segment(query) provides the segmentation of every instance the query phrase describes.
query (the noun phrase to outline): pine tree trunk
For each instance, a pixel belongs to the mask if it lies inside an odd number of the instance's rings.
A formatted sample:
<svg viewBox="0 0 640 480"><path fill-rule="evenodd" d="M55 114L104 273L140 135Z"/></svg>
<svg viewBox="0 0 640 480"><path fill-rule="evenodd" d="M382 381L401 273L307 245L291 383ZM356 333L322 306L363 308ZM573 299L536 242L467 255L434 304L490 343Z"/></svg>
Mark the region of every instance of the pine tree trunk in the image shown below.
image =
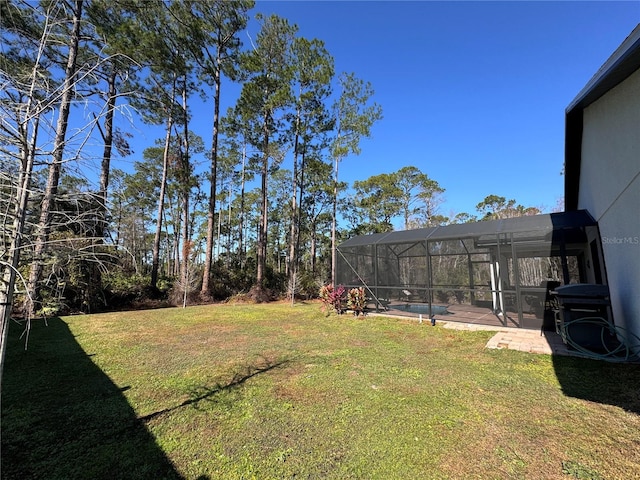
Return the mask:
<svg viewBox="0 0 640 480"><path fill-rule="evenodd" d="M257 249L257 263L256 286L261 293L263 289L264 284L266 265L267 243L268 222L267 218L268 210L268 201L267 180L268 176L269 150L268 114L265 114L263 129L264 136L263 141L263 161L261 177L261 189L262 197Z"/></svg>
<svg viewBox="0 0 640 480"><path fill-rule="evenodd" d="M207 218L207 230L205 259L202 282L201 295L207 297L209 296L209 285L213 260L214 236L215 212L216 201L218 142L219 120L220 87L221 83L220 72L220 57L218 53L216 61L214 84L215 89L214 98L214 110L212 140L211 155L210 186L210 191Z"/></svg>
<svg viewBox="0 0 640 480"><path fill-rule="evenodd" d="M156 228L154 238L152 258L152 266L150 284L153 289L157 287L159 264L160 242L162 231L162 223L164 212L164 205L169 163L169 151L171 135L171 131L173 124L173 120L170 113L167 122L166 135L163 156L163 165L156 219Z"/></svg>
<svg viewBox="0 0 640 480"><path fill-rule="evenodd" d="M180 188L182 199L182 214L183 218L182 233L182 258L181 279L184 290L185 305L189 288L189 269L190 247L189 222L190 206L189 207L190 195L190 172L188 119L187 98L187 79L185 74L182 92L183 120L184 135L183 140L183 151L180 157L181 163L180 167L181 171L181 184Z"/></svg>
<svg viewBox="0 0 640 480"><path fill-rule="evenodd" d="M240 258L240 265L243 269L245 264L246 258L246 253L244 247L244 226L245 204L245 174L246 152L246 145L243 145L242 163L241 182L240 205L239 228L239 235L238 254Z"/></svg>
<svg viewBox="0 0 640 480"><path fill-rule="evenodd" d="M228 225L227 232L227 245L226 252L227 252L225 265L228 271L231 266L231 260L232 238L232 227L231 229L232 221L232 183L233 182L229 181L228 192L228 212L227 221Z"/></svg>
<svg viewBox="0 0 640 480"><path fill-rule="evenodd" d="M8 331L13 303L13 298L20 259L22 237L26 223L26 215L35 156L35 151L40 117L39 112L34 119L31 141L27 140L28 132L28 119L22 126L23 140L26 147L22 154L21 170L16 188L17 192L11 232L11 241L8 252L9 263L5 264L0 287L0 383L2 378ZM30 98L25 118L29 118L31 108L31 100Z"/></svg>
<svg viewBox="0 0 640 480"><path fill-rule="evenodd" d="M171 134L174 122L172 109L170 106L167 111L167 119L165 141L163 155L163 164L156 219L156 228L154 238L152 257L152 264L150 286L155 289L157 285L159 266L160 243L162 231L162 224L164 213L164 206L169 165L169 161ZM176 81L175 75L172 84L171 99L175 99Z"/></svg>
<svg viewBox="0 0 640 480"><path fill-rule="evenodd" d="M336 282L336 264L337 260L336 255L336 248L337 210L338 168L339 160L336 158L334 166L334 180L333 199L332 216L331 239L331 284L336 287L335 280Z"/></svg>
<svg viewBox="0 0 640 480"><path fill-rule="evenodd" d="M311 230L310 246L311 268L312 274L314 275L316 274L317 256L316 251L317 253L317 234L315 222Z"/></svg>
<svg viewBox="0 0 640 480"><path fill-rule="evenodd" d="M297 203L298 181L298 161L300 112L298 108L296 119L296 124L294 144L294 150L292 184L292 191L291 202L292 206L290 232L289 255L287 266L290 283L293 284L295 280L295 276L297 269L295 264L297 255L296 249L297 245L298 226L297 221L297 211L298 207Z"/></svg>
<svg viewBox="0 0 640 480"><path fill-rule="evenodd" d="M106 216L108 191L110 168L110 161L112 156L113 136L113 122L116 100L116 70L112 66L113 70L110 73L108 79L107 108L104 126L104 131L101 131L103 139L104 145L101 167L99 193L100 197L99 202L99 219L98 223L97 236L101 238L104 234L106 227Z"/></svg>
<svg viewBox="0 0 640 480"><path fill-rule="evenodd" d="M299 199L296 218L295 220L296 224L296 241L294 261L296 275L300 267L300 252L301 236L302 210L305 181L305 153L303 150L299 171L300 180L299 183Z"/></svg>
<svg viewBox="0 0 640 480"><path fill-rule="evenodd" d="M65 146L66 136L71 103L74 93L74 87L76 80L76 62L78 53L83 0L76 0L74 4L73 17L73 25L69 43L69 50L65 72L65 76L54 142L54 147L40 215L34 247L33 261L31 267L28 284L28 299L26 307L27 314L31 316L36 312L37 295L38 291L37 287L43 270L43 256L51 228L52 212L57 194Z"/></svg>

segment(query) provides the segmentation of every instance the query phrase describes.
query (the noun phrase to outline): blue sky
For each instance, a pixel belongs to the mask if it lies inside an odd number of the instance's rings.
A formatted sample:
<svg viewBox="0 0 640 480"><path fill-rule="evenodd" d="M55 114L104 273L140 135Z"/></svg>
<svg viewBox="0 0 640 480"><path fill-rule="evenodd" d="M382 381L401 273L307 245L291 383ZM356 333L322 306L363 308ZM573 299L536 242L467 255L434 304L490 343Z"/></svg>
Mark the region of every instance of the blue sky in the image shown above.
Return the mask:
<svg viewBox="0 0 640 480"><path fill-rule="evenodd" d="M258 1L252 13L276 14L299 26L299 36L322 39L335 60L336 72L352 72L373 85L376 102L382 106L384 118L373 127L372 138L361 142L362 154L346 158L341 165L340 179L349 183L410 165L416 166L446 189L440 213L447 216L462 212L476 214L475 205L491 193L514 199L520 204L552 210L563 195L564 109L640 21L640 1L618 2L479 2L381 1ZM209 146L211 105L198 105L206 119L201 134ZM225 105L235 102L236 89L224 84L222 93ZM257 35L257 24L252 21L242 41Z"/></svg>

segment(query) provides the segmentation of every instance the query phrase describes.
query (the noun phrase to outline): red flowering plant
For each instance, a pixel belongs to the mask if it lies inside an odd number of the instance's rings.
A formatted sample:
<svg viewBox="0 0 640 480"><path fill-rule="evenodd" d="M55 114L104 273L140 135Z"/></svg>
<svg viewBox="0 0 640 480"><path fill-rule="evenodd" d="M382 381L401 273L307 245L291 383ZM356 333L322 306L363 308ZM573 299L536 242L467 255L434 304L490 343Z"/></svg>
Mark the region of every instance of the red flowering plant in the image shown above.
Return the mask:
<svg viewBox="0 0 640 480"><path fill-rule="evenodd" d="M328 316L331 311L335 311L338 314L342 314L344 310L344 306L345 288L341 285L334 289L333 285L329 284L320 288L320 298L323 304L323 308Z"/></svg>

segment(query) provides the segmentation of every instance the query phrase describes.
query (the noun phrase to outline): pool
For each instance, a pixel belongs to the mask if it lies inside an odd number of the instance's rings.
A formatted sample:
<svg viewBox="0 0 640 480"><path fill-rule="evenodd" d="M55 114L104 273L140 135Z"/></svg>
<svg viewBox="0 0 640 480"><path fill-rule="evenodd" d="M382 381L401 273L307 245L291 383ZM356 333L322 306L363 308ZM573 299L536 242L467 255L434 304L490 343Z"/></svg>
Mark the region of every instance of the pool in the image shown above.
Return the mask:
<svg viewBox="0 0 640 480"><path fill-rule="evenodd" d="M389 305L389 309L402 311L404 312L411 313L429 315L429 304L398 304L396 305ZM438 305L431 305L431 313L434 315L446 315L451 313L448 311L446 306Z"/></svg>

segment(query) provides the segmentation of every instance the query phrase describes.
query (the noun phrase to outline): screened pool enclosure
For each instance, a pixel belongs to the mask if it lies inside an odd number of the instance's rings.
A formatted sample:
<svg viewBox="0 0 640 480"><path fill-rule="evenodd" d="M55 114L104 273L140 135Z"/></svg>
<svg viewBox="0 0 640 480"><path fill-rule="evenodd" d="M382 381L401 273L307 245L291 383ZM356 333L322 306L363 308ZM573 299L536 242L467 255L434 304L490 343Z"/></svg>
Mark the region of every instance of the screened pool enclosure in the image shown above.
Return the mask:
<svg viewBox="0 0 640 480"><path fill-rule="evenodd" d="M596 221L585 211L574 211L393 232L353 237L337 247L336 284L349 288L364 287L368 298L368 308L386 313L464 322L528 328L553 328L552 298L549 292L558 286L573 283L606 283L600 243Z"/></svg>

